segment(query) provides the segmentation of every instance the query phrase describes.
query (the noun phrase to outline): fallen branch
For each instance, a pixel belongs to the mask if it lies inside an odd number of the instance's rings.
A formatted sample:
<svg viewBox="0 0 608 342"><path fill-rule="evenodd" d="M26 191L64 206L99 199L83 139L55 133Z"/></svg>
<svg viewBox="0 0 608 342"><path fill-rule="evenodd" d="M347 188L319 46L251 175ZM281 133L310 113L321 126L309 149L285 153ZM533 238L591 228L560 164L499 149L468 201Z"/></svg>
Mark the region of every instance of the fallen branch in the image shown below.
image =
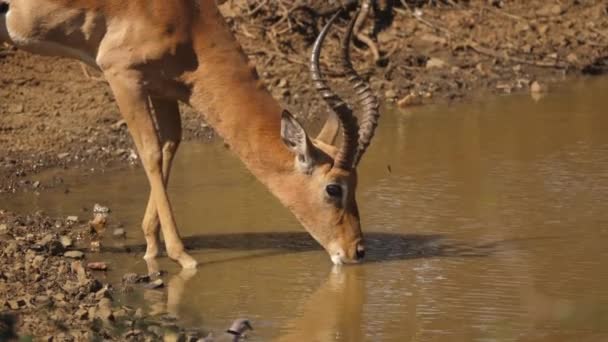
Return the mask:
<svg viewBox="0 0 608 342"><path fill-rule="evenodd" d="M481 54L492 57L508 61L512 61L518 63L531 65L545 68L566 69L571 66L568 64L557 61L553 62L529 60L513 56L509 56L506 52L502 54L494 50L480 46L479 44L471 40L464 44L464 46L469 48L474 51Z"/></svg>

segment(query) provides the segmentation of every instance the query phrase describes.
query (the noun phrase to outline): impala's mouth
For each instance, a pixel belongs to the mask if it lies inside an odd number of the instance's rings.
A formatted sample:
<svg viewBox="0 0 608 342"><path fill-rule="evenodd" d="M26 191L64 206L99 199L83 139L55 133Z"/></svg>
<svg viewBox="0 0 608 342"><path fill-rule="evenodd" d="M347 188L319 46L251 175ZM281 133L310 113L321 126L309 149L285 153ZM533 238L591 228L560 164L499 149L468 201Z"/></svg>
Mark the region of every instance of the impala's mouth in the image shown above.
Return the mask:
<svg viewBox="0 0 608 342"><path fill-rule="evenodd" d="M360 263L361 259L356 260L354 259L346 258L343 253L339 252L337 252L329 255L334 265L352 264L356 264Z"/></svg>

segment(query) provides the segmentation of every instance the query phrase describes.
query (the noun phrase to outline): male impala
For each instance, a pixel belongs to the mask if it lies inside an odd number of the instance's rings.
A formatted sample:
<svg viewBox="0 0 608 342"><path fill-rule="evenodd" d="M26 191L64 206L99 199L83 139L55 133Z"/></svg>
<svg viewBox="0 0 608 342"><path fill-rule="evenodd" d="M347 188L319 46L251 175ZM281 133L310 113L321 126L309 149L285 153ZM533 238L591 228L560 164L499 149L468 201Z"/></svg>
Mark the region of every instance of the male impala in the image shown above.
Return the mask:
<svg viewBox="0 0 608 342"><path fill-rule="evenodd" d="M199 111L251 171L298 219L309 232L327 251L335 264L355 262L365 256L355 192L357 184L356 166L373 136L378 116L378 104L368 85L356 75L347 57L352 28L351 24L343 44L344 67L364 109L364 117L360 126L349 107L326 86L320 75L318 61L321 46L334 17L325 27L315 43L311 60L311 72L315 86L334 110L338 119L330 117L316 140L311 140L303 128L288 111L284 110L265 88L220 14L213 0L0 0L0 39L35 53L72 57L100 69L109 83L141 158L151 189L150 195L142 226L147 244L145 259L155 258L159 252L159 225L162 229L168 256L185 268L195 268L196 262L185 250L177 229L166 190L171 164L181 138L181 124L177 101L188 103ZM343 142L340 148L332 146L340 125L343 130Z"/></svg>

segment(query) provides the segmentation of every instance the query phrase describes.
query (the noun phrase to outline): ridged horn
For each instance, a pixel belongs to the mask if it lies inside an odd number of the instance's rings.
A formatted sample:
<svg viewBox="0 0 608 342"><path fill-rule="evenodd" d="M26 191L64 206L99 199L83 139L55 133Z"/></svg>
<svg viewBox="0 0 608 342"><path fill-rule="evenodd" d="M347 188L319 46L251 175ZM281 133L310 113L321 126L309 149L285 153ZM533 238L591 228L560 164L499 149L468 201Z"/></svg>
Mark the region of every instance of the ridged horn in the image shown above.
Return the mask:
<svg viewBox="0 0 608 342"><path fill-rule="evenodd" d="M332 109L338 117L343 133L343 143L335 158L334 166L345 170L352 169L354 160L358 147L358 134L359 128L357 120L351 109L327 84L321 74L319 66L319 57L324 40L331 26L336 19L343 11L342 9L335 13L323 28L314 42L312 52L310 58L310 72L314 88L319 92L325 101Z"/></svg>
<svg viewBox="0 0 608 342"><path fill-rule="evenodd" d="M375 132L378 122L380 116L378 99L374 94L368 82L363 79L355 70L350 59L349 49L354 27L361 12L359 12L351 19L342 42L342 66L346 75L347 79L355 91L358 104L361 106L362 114L359 126L358 137L358 142L353 167L356 167L370 144Z"/></svg>

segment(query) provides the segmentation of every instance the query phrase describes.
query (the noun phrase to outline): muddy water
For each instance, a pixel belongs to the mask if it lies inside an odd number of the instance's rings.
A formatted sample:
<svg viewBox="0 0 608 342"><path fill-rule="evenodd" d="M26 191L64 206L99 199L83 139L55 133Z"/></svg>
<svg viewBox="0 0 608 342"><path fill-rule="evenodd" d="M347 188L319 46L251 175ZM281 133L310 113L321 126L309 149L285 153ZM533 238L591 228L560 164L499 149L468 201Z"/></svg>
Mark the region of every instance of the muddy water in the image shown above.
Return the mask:
<svg viewBox="0 0 608 342"><path fill-rule="evenodd" d="M219 144L183 146L176 161L170 191L181 232L201 265L196 272L181 272L173 263L161 258L159 267L168 271L166 290L140 292L121 298L125 302L145 305L150 312L176 314L184 324L221 332L234 317L250 317L255 328L251 340L312 341L516 341L525 340L562 341L598 341L608 338L608 119L608 79L573 83L535 102L527 95L493 98L462 105L425 107L412 112L386 111L377 137L362 164L359 198L369 250L364 266L334 268L327 257L283 207ZM127 271L144 272L142 237L138 227L147 197L147 184L140 169L93 176L65 176L71 192L49 191L38 196L26 195L10 197L12 209L24 211L43 209L52 214L87 216L95 201L111 206L113 222L122 222L128 230L128 240L120 242L107 238L105 252L90 258L109 261L113 269L107 277L118 279Z"/></svg>

